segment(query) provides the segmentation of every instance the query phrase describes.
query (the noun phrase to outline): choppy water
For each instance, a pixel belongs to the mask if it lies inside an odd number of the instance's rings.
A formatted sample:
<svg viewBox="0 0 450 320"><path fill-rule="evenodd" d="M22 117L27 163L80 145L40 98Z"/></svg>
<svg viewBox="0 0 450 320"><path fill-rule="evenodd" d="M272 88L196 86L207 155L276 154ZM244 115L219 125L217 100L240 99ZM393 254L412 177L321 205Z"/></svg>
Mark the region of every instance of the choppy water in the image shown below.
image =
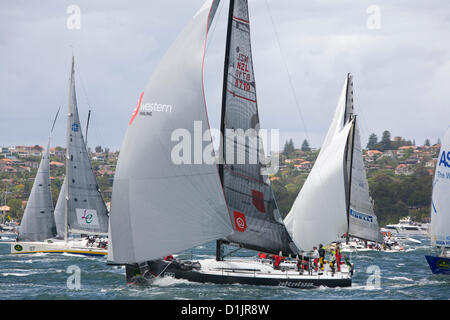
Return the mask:
<svg viewBox="0 0 450 320"><path fill-rule="evenodd" d="M393 253L381 252L363 252L351 255L351 261L356 265L352 288L320 288L309 290L275 287L265 287L242 285L225 285L201 284L169 278L158 280L153 286L146 288L128 287L125 283L125 269L117 266L106 266L106 257L87 257L69 254L53 254L13 255L9 254L9 246L0 242L0 299L155 299L244 299L248 300L261 299L291 300L308 299L331 299L335 300L348 299L450 299L450 277L432 275L423 255L430 253L429 240L421 237L422 244L412 244L406 252ZM215 252L215 243L186 252L194 258L214 257ZM72 273L68 273L68 268L80 269L80 290L73 289ZM379 287L374 277L377 266L379 270ZM243 250L240 255L246 254Z"/></svg>

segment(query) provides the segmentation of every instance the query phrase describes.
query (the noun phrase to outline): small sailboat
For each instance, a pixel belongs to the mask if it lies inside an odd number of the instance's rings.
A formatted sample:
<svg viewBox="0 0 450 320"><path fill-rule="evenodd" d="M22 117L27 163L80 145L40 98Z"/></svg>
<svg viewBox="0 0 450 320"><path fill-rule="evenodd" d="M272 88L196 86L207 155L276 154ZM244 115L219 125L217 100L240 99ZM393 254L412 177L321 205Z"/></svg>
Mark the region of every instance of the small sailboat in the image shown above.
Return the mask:
<svg viewBox="0 0 450 320"><path fill-rule="evenodd" d="M81 127L78 111L75 87L75 68L74 57L72 63L69 92L67 131L66 175L59 195L54 214L55 238L39 242L22 242L11 245L11 253L35 253L39 252L68 253L87 255L107 255L107 249L105 245L108 232L108 211L95 177L88 154ZM103 236L104 240L99 243L94 243L84 238L69 238L69 234L80 235Z"/></svg>
<svg viewBox="0 0 450 320"><path fill-rule="evenodd" d="M266 258L241 258L225 259L223 247L229 245L286 257L302 255L288 232L281 218L268 177L264 172L264 154L258 132L260 127L250 41L250 26L247 0L231 0L228 21L222 102L221 132L224 138L220 146L220 158L225 159L224 163L207 162L195 157L212 144L203 89L203 66L206 38L219 3L217 0L208 0L196 14L163 58L141 95L129 123L116 168L111 207L108 264L126 265L127 283L147 282L160 276L171 276L197 282L254 284L308 288L322 285L332 287L351 285L351 269L345 266L341 272L322 272L298 269L295 261L279 268ZM216 240L216 258L193 261L173 260L169 255L186 250ZM182 151L171 147L174 132L180 133L180 128L191 137L201 135L201 142L188 143ZM253 141L239 139L231 133L238 129L249 133ZM234 161L236 154L243 155L243 163ZM176 156L183 155L183 161L173 161L174 151ZM194 164L190 161L194 154Z"/></svg>
<svg viewBox="0 0 450 320"><path fill-rule="evenodd" d="M348 74L331 124L317 159L290 211L284 221L295 243L309 249L321 242L326 245L340 241L345 234L347 245L351 237L368 241L379 242L383 241L371 200L363 161L359 130L354 112L353 99L353 75Z"/></svg>
<svg viewBox="0 0 450 320"><path fill-rule="evenodd" d="M428 263L433 274L450 274L450 199L449 195L450 187L450 126L444 137L438 159L433 183L430 232L431 230L431 246L440 252L435 255L429 255L425 256Z"/></svg>

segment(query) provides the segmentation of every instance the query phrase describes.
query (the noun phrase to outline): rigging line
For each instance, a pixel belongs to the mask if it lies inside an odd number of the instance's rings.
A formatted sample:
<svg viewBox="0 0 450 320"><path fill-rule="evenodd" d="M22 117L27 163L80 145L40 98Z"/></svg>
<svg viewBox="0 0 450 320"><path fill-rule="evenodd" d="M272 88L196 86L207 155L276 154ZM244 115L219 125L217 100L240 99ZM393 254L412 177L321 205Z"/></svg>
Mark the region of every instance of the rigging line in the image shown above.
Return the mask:
<svg viewBox="0 0 450 320"><path fill-rule="evenodd" d="M288 77L288 81L290 85L295 103L298 112L304 128L306 137L307 137L308 141L311 141L309 136L307 127L302 114L295 90L293 85L292 78L289 72L284 54L281 47L280 42L275 24L271 14L269 4L268 6L267 0L263 1L265 2L270 20L272 25L277 42L278 47L280 52L283 63Z"/></svg>

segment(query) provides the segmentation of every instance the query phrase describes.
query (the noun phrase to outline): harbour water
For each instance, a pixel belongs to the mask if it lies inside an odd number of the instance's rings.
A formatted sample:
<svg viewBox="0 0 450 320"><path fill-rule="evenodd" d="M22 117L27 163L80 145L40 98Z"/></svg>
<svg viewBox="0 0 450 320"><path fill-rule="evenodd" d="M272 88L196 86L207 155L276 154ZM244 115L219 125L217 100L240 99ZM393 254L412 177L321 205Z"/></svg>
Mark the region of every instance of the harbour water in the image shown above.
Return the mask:
<svg viewBox="0 0 450 320"><path fill-rule="evenodd" d="M44 299L48 300L63 299L104 300L125 299L206 300L215 299L238 300L292 300L313 299L348 300L352 299L373 300L399 299L404 300L440 300L449 299L450 291L450 277L432 275L424 256L430 252L429 239L423 236L421 244L412 244L403 252L362 252L349 254L351 261L356 265L352 288L321 288L306 290L278 287L265 287L241 285L224 285L202 284L168 278L159 279L152 286L144 288L130 287L125 284L125 271L123 267L106 265L106 257L90 257L68 254L54 254L10 255L9 246L0 242L0 300ZM186 252L187 258L200 258L213 257L215 253L215 242ZM250 255L249 251L241 250L238 255Z"/></svg>

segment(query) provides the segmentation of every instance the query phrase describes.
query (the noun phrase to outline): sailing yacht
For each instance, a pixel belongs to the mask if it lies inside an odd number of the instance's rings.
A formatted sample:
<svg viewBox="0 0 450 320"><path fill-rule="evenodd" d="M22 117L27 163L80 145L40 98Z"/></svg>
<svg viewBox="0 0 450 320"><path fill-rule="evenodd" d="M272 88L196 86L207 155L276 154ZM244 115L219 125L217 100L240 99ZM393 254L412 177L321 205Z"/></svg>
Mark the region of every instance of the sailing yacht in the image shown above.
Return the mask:
<svg viewBox="0 0 450 320"><path fill-rule="evenodd" d="M217 0L208 0L196 14L165 55L141 95L129 123L116 168L111 207L108 264L126 265L127 283L146 283L160 276L171 276L192 281L225 284L234 283L308 288L322 285L331 287L351 285L352 266L343 265L341 271L331 272L298 269L295 261L278 268L268 258L224 259L224 246L228 245L286 257L301 257L302 253L294 243L280 215L270 182L264 170L264 153L258 133L260 129L250 38L250 26L247 0L231 0L228 17L222 102L221 133L224 138L220 145L220 164L195 160L196 151L206 150L211 143L203 86L203 65L207 35L219 3ZM197 261L174 260L166 256L183 251L216 240L216 257ZM174 133L181 129L192 136L203 137L201 145L191 144L181 152L171 147ZM237 129L250 134L242 140L233 134ZM173 162L173 154L183 153L183 161ZM231 160L236 154L243 155L244 161L237 163ZM186 156L194 155L194 163L190 162ZM258 159L254 163L249 159Z"/></svg>
<svg viewBox="0 0 450 320"><path fill-rule="evenodd" d="M450 126L445 135L441 148L437 164L433 183L430 232L431 232L431 246L440 252L438 254L425 256L433 274L445 274L450 275L450 199L449 195L450 185Z"/></svg>
<svg viewBox="0 0 450 320"><path fill-rule="evenodd" d="M99 244L105 244L108 233L108 212L92 168L83 136L78 111L75 87L75 62L72 56L72 65L70 78L67 129L66 175L56 204L53 221L55 231L54 238L44 240L45 236L41 241L11 243L11 253L37 253L41 252L62 253L69 253L87 255L107 255L107 248L98 245L81 236L88 235L105 238ZM70 233L72 237L68 238Z"/></svg>
<svg viewBox="0 0 450 320"><path fill-rule="evenodd" d="M371 200L363 161L359 130L354 112L353 99L353 75L348 74L331 124L317 159L290 211L284 221L295 243L304 248L309 249L321 242L326 245L341 241L344 236L346 244L342 244L344 250L348 249L350 237L368 241L379 242L383 241Z"/></svg>

